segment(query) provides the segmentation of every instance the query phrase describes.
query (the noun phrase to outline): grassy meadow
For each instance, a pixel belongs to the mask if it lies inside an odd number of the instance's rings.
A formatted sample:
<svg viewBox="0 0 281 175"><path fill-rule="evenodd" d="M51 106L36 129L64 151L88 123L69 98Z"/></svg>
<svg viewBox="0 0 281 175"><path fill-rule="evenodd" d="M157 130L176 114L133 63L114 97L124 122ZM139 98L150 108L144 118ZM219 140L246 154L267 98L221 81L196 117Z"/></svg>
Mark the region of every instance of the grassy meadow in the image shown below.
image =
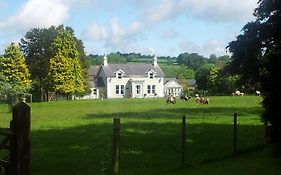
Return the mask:
<svg viewBox="0 0 281 175"><path fill-rule="evenodd" d="M32 130L31 134L32 148L31 175L97 175L110 174L111 159L112 117L121 117L121 148L120 175L167 175L224 174L228 175L269 174L281 174L281 160L272 156L271 148L264 142L264 129L259 116L262 110L260 106L261 98L256 96L228 97L209 97L210 105L197 105L194 98L187 102L178 100L176 104L166 104L165 99L127 99L105 100L61 101L45 103L31 103L32 117ZM186 165L181 167L181 115L187 115ZM233 154L232 142L233 138L233 112L238 112L238 154ZM6 104L0 104L0 127L8 127L11 117Z"/></svg>

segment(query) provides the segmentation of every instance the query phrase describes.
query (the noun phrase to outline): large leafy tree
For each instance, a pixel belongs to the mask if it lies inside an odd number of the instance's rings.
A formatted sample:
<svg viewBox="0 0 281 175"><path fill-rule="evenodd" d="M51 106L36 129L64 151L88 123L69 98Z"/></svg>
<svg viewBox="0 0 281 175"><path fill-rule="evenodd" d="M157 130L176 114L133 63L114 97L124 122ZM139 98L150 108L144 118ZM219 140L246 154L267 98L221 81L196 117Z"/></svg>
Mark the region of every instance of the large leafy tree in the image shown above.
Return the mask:
<svg viewBox="0 0 281 175"><path fill-rule="evenodd" d="M30 73L25 62L25 61L24 57L19 48L16 44L12 43L6 48L4 55L4 56L0 57L0 90L1 94L4 94L8 96L9 100L10 110L12 106L16 101L19 96L19 95L27 93L31 87Z"/></svg>
<svg viewBox="0 0 281 175"><path fill-rule="evenodd" d="M75 37L73 29L69 27L65 27L62 25L56 27L52 26L48 28L34 28L27 32L25 36L21 39L20 46L23 52L26 59L27 64L29 67L31 74L31 78L33 81L33 89L34 93L40 93L41 101L43 101L44 94L51 90L48 85L49 85L47 77L49 73L50 69L50 58L55 56L51 50L52 44L57 37L61 31L68 31L76 44L76 48L78 49L79 55L78 57L80 61L83 71L82 76L83 78L84 88L88 82L89 77L88 73L89 65L84 49L83 42Z"/></svg>
<svg viewBox="0 0 281 175"><path fill-rule="evenodd" d="M48 75L49 88L59 93L67 94L69 95L73 93L84 93L83 74L81 64L79 57L79 54L75 40L73 36L73 32L69 30L65 30L61 27L58 32L56 37L51 45L51 49L50 68ZM62 87L66 84L66 88Z"/></svg>
<svg viewBox="0 0 281 175"><path fill-rule="evenodd" d="M44 93L47 93L46 79L49 71L49 60L51 55L50 48L51 44L53 41L55 37L57 32L57 28L53 26L49 28L42 28L44 29L36 28L32 29L26 33L26 35L22 38L20 43L20 47L23 52L26 59L26 62L29 67L31 75L31 79L33 80L33 89L35 92L39 90L41 101L43 101Z"/></svg>
<svg viewBox="0 0 281 175"><path fill-rule="evenodd" d="M262 116L264 121L269 123L272 127L271 139L276 142L281 148L281 98L280 94L281 84L281 78L280 69L281 65L280 61L281 55L281 37L280 33L281 29L281 1L277 0L260 0L254 13L256 20L245 25L242 30L242 34L238 35L236 40L229 43L228 47L232 55L232 61L228 69L233 73L239 74L240 82L248 85L253 88L258 88L262 91L264 112Z"/></svg>
<svg viewBox="0 0 281 175"><path fill-rule="evenodd" d="M203 90L204 91L208 90L208 80L210 73L211 68L215 66L212 64L205 64L198 68L198 69L195 73L195 77L197 85L199 90Z"/></svg>

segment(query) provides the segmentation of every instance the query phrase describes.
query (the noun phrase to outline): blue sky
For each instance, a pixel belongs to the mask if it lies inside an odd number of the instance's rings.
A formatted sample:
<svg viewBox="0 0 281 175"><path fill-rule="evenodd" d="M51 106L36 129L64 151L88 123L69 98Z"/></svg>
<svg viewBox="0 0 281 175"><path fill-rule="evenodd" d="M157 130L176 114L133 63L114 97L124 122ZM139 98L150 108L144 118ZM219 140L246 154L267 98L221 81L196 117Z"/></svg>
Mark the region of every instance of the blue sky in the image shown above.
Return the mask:
<svg viewBox="0 0 281 175"><path fill-rule="evenodd" d="M18 43L23 36L32 28L64 24L73 28L77 37L83 41L87 54L104 54L119 51L125 53L135 52L145 54L155 54L159 56L177 56L181 53L186 52L190 53L195 52L208 57L211 54L222 55L226 54L225 48L230 41L234 40L246 23L254 19L252 14L257 4L257 0L165 0L0 0L0 54L2 54L9 43L14 42Z"/></svg>

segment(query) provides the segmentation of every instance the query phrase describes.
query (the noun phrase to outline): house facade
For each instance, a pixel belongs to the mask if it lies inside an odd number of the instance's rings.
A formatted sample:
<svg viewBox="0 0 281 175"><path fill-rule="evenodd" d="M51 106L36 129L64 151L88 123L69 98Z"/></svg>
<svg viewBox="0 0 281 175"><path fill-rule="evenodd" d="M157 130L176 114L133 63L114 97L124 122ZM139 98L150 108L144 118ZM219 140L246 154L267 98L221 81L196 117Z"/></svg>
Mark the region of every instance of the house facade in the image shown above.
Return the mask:
<svg viewBox="0 0 281 175"><path fill-rule="evenodd" d="M100 91L100 95L106 98L147 98L164 97L164 74L157 62L157 57L155 56L152 61L152 64L146 64L142 63L134 64L108 64L106 54L103 59L103 63L99 70L97 74L97 85Z"/></svg>

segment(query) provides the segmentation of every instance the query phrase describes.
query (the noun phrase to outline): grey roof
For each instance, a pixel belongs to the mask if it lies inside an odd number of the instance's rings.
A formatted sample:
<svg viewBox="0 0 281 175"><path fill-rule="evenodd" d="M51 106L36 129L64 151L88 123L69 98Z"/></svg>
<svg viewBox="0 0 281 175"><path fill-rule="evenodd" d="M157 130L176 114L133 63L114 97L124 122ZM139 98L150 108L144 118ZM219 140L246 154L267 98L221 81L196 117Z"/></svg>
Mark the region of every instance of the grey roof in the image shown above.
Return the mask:
<svg viewBox="0 0 281 175"><path fill-rule="evenodd" d="M90 76L95 76L96 77L100 68L100 64L99 66L90 66L89 73Z"/></svg>
<svg viewBox="0 0 281 175"><path fill-rule="evenodd" d="M156 76L159 76L164 77L165 75L162 70L159 66L154 66L150 64L138 63L134 63L136 64L108 64L107 66L103 66L104 71L106 75L106 76L111 77L109 76L114 76L114 73L119 70L122 69L120 70L124 71L125 76L136 75L147 75L147 72L151 70L155 71L156 72Z"/></svg>
<svg viewBox="0 0 281 175"><path fill-rule="evenodd" d="M190 86L196 86L196 80L194 79L187 79L187 84Z"/></svg>

